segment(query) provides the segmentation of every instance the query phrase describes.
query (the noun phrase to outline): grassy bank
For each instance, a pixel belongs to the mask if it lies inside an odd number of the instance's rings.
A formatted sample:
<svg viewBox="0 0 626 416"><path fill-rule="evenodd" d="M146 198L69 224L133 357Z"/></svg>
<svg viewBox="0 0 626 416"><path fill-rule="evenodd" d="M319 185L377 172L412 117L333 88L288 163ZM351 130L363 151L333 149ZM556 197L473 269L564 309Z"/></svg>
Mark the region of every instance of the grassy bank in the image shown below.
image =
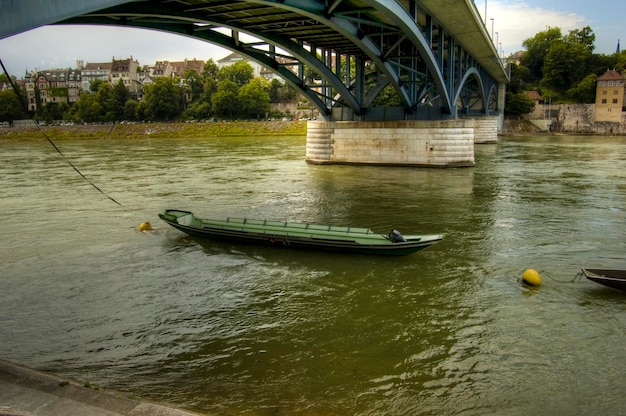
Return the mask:
<svg viewBox="0 0 626 416"><path fill-rule="evenodd" d="M136 138L149 136L173 138L182 137L212 137L235 136L263 136L286 135L306 135L306 121L292 121L288 122L278 121L259 122L255 121L235 121L230 122L176 123L141 123L131 124L97 125L47 126L40 128L51 138L79 139L84 138ZM43 137L41 129L33 127L27 128L6 128L0 129L0 139L30 139Z"/></svg>

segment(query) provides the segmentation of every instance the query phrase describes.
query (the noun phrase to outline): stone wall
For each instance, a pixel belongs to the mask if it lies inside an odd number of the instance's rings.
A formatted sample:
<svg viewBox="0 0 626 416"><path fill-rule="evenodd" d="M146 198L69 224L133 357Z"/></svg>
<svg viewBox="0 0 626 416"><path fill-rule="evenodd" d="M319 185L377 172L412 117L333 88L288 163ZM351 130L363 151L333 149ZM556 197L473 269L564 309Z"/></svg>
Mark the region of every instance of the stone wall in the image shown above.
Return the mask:
<svg viewBox="0 0 626 416"><path fill-rule="evenodd" d="M595 128L595 104L563 104L558 106L558 113L557 118L560 128L559 130L563 132L582 133L593 133Z"/></svg>
<svg viewBox="0 0 626 416"><path fill-rule="evenodd" d="M537 125L541 124L545 125L547 130L555 132L587 134L616 135L626 134L626 112L621 112L621 123L607 122L597 122L595 119L595 104L554 104L549 107L541 105L537 106L535 112L524 117L524 119L532 121Z"/></svg>
<svg viewBox="0 0 626 416"><path fill-rule="evenodd" d="M307 127L307 136L306 159L308 163L327 164L366 164L445 167L453 167L474 166L474 149L475 121L471 119L464 120L434 121L403 121L357 122L345 121L339 122L309 121Z"/></svg>

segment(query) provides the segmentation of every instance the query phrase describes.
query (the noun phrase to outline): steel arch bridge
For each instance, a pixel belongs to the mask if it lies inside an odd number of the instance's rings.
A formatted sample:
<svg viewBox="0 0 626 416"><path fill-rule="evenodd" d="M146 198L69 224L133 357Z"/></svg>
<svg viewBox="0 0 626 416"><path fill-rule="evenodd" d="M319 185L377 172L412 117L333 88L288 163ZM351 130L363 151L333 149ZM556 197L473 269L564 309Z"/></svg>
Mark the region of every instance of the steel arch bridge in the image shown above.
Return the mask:
<svg viewBox="0 0 626 416"><path fill-rule="evenodd" d="M157 30L181 35L215 44L248 57L277 74L304 96L325 120L434 120L476 115L498 115L501 111L507 77L496 50L476 9L471 0L125 0L91 0L73 1L24 0L4 5L0 38L47 24L76 24L124 26ZM384 90L393 97L394 106L378 106L377 99Z"/></svg>

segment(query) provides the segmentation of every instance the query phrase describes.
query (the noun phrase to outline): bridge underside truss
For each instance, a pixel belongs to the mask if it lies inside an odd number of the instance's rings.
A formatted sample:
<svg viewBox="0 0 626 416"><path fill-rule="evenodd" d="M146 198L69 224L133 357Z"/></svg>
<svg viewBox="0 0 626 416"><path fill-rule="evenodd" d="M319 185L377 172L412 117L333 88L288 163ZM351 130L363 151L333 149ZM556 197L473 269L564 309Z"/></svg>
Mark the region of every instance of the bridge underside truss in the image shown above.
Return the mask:
<svg viewBox="0 0 626 416"><path fill-rule="evenodd" d="M336 120L437 119L455 118L459 115L484 115L496 113L499 83L489 75L449 32L416 1L360 0L138 0L84 14L58 22L64 24L116 25L152 29L178 34L213 43L248 57L277 74L298 91L318 110L323 118ZM395 106L377 106L383 91L394 97Z"/></svg>

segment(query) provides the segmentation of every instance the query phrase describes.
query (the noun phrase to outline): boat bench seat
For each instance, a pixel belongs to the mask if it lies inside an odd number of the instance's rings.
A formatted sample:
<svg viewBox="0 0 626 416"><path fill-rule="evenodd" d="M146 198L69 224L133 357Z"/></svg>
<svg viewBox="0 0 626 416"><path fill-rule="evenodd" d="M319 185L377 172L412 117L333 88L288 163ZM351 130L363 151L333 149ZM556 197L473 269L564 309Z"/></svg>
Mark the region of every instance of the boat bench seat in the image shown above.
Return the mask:
<svg viewBox="0 0 626 416"><path fill-rule="evenodd" d="M193 214L189 213L189 214L178 217L176 220L178 224L186 226L190 226L192 223L195 217L194 218Z"/></svg>
<svg viewBox="0 0 626 416"><path fill-rule="evenodd" d="M265 227L276 227L307 230L316 231L330 231L344 233L350 233L373 234L372 230L368 228L352 227L346 227L314 224L308 223L292 222L265 220L261 220L242 218L228 217L227 222L234 225L255 225Z"/></svg>

